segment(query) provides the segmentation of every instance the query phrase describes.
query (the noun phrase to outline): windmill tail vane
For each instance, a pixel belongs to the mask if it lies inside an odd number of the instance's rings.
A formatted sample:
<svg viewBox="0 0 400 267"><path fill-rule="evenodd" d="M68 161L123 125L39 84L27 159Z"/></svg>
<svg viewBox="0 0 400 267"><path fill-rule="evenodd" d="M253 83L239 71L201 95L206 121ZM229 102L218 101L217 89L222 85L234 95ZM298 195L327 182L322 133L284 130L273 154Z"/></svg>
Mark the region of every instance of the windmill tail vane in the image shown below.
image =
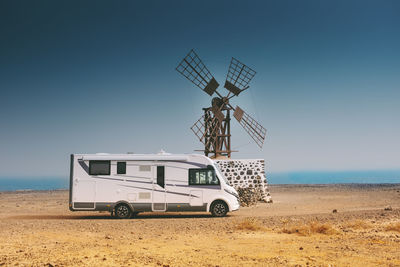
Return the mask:
<svg viewBox="0 0 400 267"><path fill-rule="evenodd" d="M215 158L222 157L226 157L230 158L232 152L237 152L231 150L231 134L230 129L231 111L233 111L233 116L261 149L266 137L266 129L259 123L238 106L234 108L228 101L249 88L249 83L257 73L252 69L238 60L232 57L228 70L224 87L229 92L224 97L218 90L219 84L206 66L194 50L192 49L182 60L176 68L179 73L210 96L216 95L211 102L211 107L203 108L204 114L190 128L204 146L204 152L206 156L210 156Z"/></svg>

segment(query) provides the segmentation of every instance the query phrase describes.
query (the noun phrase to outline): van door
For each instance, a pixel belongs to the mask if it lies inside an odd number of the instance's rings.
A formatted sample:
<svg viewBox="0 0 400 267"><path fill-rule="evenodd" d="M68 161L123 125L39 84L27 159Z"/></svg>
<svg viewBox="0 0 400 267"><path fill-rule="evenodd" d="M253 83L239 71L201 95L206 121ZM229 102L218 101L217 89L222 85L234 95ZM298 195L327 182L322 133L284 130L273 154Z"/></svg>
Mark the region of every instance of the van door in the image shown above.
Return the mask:
<svg viewBox="0 0 400 267"><path fill-rule="evenodd" d="M201 190L191 190L190 193L190 206L203 206L203 191Z"/></svg>
<svg viewBox="0 0 400 267"><path fill-rule="evenodd" d="M152 204L152 210L155 211L166 211L166 200L165 179L165 166L159 165L161 166L153 166L153 192L152 197L153 195Z"/></svg>

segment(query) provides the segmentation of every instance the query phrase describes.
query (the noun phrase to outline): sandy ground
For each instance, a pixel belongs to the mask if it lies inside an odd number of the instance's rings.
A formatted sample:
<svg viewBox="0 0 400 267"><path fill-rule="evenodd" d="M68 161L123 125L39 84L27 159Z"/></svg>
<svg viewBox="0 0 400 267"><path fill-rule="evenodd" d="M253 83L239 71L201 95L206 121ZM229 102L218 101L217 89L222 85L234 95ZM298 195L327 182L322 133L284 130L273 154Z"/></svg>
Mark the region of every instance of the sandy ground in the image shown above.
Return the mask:
<svg viewBox="0 0 400 267"><path fill-rule="evenodd" d="M8 192L0 192L0 266L189 266L385 266L400 266L400 185L364 186L306 186L292 185L290 186L272 186L270 191L275 203L269 204L261 203L255 207L246 207L223 218L214 218L206 213L166 213L162 214L144 213L133 219L125 220L111 219L108 213L88 212L69 212L68 207L68 191Z"/></svg>

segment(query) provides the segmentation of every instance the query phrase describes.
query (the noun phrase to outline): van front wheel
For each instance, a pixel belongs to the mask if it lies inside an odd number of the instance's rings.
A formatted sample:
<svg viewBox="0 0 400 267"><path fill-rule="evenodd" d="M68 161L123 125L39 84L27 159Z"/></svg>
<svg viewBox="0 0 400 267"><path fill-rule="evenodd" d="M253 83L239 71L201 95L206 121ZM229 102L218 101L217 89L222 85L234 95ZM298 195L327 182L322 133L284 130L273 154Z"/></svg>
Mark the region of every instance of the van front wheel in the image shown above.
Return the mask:
<svg viewBox="0 0 400 267"><path fill-rule="evenodd" d="M227 212L229 211L228 207L226 203L222 201L216 201L212 204L211 208L211 212L214 217L222 217L226 216Z"/></svg>
<svg viewBox="0 0 400 267"><path fill-rule="evenodd" d="M119 219L127 219L131 217L132 213L131 209L130 208L127 204L120 204L115 207L115 217L117 217Z"/></svg>

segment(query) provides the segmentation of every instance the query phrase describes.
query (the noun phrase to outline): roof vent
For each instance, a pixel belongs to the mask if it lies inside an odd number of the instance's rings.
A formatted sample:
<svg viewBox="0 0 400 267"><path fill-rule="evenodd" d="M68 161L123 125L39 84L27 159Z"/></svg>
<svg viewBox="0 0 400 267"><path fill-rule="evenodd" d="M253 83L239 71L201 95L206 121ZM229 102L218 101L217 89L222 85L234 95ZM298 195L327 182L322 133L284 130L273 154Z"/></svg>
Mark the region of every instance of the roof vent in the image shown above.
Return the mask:
<svg viewBox="0 0 400 267"><path fill-rule="evenodd" d="M171 155L171 153L168 153L162 149L158 152L158 155Z"/></svg>

